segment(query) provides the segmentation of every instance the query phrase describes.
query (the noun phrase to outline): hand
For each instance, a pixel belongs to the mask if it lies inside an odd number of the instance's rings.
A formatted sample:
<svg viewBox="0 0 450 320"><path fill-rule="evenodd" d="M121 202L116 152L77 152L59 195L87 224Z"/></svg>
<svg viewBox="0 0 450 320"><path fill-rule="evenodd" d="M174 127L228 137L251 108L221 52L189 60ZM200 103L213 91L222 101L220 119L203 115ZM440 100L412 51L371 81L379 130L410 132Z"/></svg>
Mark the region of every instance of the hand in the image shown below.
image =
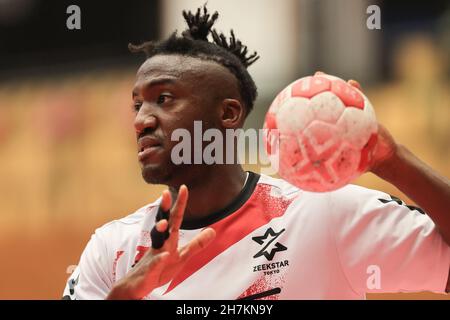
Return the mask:
<svg viewBox="0 0 450 320"><path fill-rule="evenodd" d="M384 126L378 123L378 132L377 143L375 146L369 166L368 170L378 175L386 166L392 160L396 153L398 148L397 144L392 136ZM361 86L357 81L353 80L348 80L347 82L354 87L361 91Z"/></svg>
<svg viewBox="0 0 450 320"><path fill-rule="evenodd" d="M378 123L378 132L377 143L374 149L369 166L368 170L379 176L386 166L390 164L391 161L394 157L398 149L398 146L392 136L384 126ZM346 82L360 91L361 91L361 85L355 80L349 80ZM325 73L320 71L316 71L315 75L324 75Z"/></svg>
<svg viewBox="0 0 450 320"><path fill-rule="evenodd" d="M168 238L160 249L156 249L150 248L141 259L127 275L115 284L107 299L141 299L157 288L169 282L181 269L185 264L189 258L196 254L206 247L215 238L215 231L211 228L207 228L201 231L196 237L183 247L178 248L179 230L182 221L188 198L188 190L186 186L182 185L179 190L177 198L173 208L170 191L163 191L161 205L162 209L170 212L169 222L164 219L159 221L156 225L156 229L162 233L169 229L170 234Z"/></svg>

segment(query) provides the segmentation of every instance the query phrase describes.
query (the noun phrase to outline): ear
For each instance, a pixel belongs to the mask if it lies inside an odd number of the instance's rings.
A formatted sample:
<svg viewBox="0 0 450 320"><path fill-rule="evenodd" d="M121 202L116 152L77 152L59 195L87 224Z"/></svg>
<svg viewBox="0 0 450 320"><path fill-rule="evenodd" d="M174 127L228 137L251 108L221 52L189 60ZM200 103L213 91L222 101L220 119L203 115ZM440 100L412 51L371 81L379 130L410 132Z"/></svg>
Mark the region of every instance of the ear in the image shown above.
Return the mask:
<svg viewBox="0 0 450 320"><path fill-rule="evenodd" d="M244 121L245 116L245 112L244 107L240 101L236 99L224 99L222 102L221 116L220 120L224 128L240 128Z"/></svg>

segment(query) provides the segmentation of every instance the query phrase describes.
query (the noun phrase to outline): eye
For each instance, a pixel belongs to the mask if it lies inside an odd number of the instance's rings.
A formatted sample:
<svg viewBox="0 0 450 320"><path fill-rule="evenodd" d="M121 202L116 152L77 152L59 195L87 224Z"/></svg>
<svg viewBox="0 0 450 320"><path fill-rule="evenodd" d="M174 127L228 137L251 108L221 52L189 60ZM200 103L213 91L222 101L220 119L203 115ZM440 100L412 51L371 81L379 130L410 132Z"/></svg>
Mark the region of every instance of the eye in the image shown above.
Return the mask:
<svg viewBox="0 0 450 320"><path fill-rule="evenodd" d="M173 99L173 96L171 94L167 93L163 93L159 95L157 100L157 104L163 104L168 102L172 100L170 99Z"/></svg>
<svg viewBox="0 0 450 320"><path fill-rule="evenodd" d="M133 110L136 112L138 112L140 109L142 105L142 102L136 101L133 105Z"/></svg>

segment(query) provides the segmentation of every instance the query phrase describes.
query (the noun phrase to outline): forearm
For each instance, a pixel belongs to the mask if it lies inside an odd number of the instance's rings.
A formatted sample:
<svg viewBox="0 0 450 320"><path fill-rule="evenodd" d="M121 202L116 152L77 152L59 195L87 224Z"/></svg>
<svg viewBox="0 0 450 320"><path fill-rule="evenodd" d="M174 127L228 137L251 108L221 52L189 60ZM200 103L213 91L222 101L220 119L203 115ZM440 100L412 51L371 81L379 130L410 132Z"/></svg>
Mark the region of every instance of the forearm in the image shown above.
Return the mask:
<svg viewBox="0 0 450 320"><path fill-rule="evenodd" d="M450 245L450 180L439 174L420 160L405 147L399 145L393 156L381 166L371 171L381 178L393 184L400 190L410 198L429 215L436 225L445 241Z"/></svg>

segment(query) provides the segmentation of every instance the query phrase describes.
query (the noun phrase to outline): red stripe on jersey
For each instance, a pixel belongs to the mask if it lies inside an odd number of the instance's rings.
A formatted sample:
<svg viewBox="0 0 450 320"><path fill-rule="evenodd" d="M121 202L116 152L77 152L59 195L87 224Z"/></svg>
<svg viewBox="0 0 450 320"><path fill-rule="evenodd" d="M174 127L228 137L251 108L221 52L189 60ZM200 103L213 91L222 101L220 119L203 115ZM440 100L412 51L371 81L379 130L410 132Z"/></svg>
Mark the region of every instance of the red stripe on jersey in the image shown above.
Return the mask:
<svg viewBox="0 0 450 320"><path fill-rule="evenodd" d="M139 262L141 258L142 258L149 248L150 247L144 246L137 246L136 251L137 249L137 253L134 262L133 266Z"/></svg>
<svg viewBox="0 0 450 320"><path fill-rule="evenodd" d="M240 208L232 214L209 226L216 231L216 237L211 244L200 253L194 257L190 259L187 263L171 282L165 294L172 290L189 277L208 263L217 256L258 228L268 223L274 218L282 216L293 199L289 199L270 195L272 185L262 184L258 184L249 200Z"/></svg>
<svg viewBox="0 0 450 320"><path fill-rule="evenodd" d="M268 276L263 275L259 278L249 287L236 299L239 299L237 300L246 298L250 296L256 295L263 292L274 288L271 284L275 281L269 281ZM272 294L258 299L265 300L279 300L279 293L275 294ZM284 283L284 281L282 277L278 276L277 282L274 283L280 284Z"/></svg>
<svg viewBox="0 0 450 320"><path fill-rule="evenodd" d="M112 270L113 282L117 281L116 280L116 275L117 263L119 259L122 255L125 252L122 250L118 251L116 251L116 256L113 262Z"/></svg>

